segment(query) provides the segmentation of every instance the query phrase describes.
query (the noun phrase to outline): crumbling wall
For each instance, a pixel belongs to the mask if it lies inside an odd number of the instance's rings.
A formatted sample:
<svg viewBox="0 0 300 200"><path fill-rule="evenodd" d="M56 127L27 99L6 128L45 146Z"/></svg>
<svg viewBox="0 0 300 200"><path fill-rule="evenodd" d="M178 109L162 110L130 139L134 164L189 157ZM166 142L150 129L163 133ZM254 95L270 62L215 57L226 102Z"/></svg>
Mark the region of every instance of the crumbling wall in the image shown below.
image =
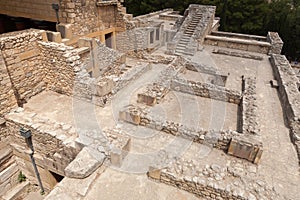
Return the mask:
<svg viewBox="0 0 300 200"><path fill-rule="evenodd" d="M116 42L117 50L121 52L136 51L141 50L145 50L148 46L148 32L147 28L134 28L134 29L123 31L125 32L118 32L116 36Z"/></svg>
<svg viewBox="0 0 300 200"><path fill-rule="evenodd" d="M167 133L172 135L177 136L183 137L195 142L202 144L209 144L218 149L226 151L228 150L229 144L232 137L240 135L237 132L229 130L204 130L201 128L197 129L189 127L187 127L180 123L171 121L167 121L163 120L156 116L151 115L143 109L139 107L134 106L130 106L119 112L119 119L123 121L131 123L137 125L143 126Z"/></svg>
<svg viewBox="0 0 300 200"><path fill-rule="evenodd" d="M269 54L281 54L281 51L283 46L283 42L280 37L278 33L276 32L268 32L267 39L267 41L271 44L271 48L270 49Z"/></svg>
<svg viewBox="0 0 300 200"><path fill-rule="evenodd" d="M241 100L241 96L240 92L228 89L227 88L212 84L206 83L197 82L186 80L177 77L171 81L171 89L177 91L194 95L202 97L209 98L221 101L229 102L230 103L239 104Z"/></svg>
<svg viewBox="0 0 300 200"><path fill-rule="evenodd" d="M43 79L44 79L45 74L43 70L43 66L41 64L41 59L40 52L38 46L38 42L43 40L43 33L45 32L38 30L31 29L23 31L18 32L14 32L7 34L2 34L0 37L0 49L2 52L2 56L9 76L11 81L11 85L14 91L15 96L17 101L20 106L25 102L31 97L39 93L45 89L46 85ZM5 81L8 81L7 77Z"/></svg>
<svg viewBox="0 0 300 200"><path fill-rule="evenodd" d="M273 190L266 182L256 175L256 168L250 164L249 165L242 162L230 162L225 166L214 164L208 164L204 167L198 164L200 161L181 159L170 160L165 166L153 166L149 168L148 177L159 182L179 188L202 198L211 200L218 199L222 200L225 199L239 200L262 199L281 199L282 197ZM246 181L241 181L246 177L247 177Z"/></svg>
<svg viewBox="0 0 300 200"><path fill-rule="evenodd" d="M61 44L49 42L39 42L39 47L41 51L41 61L40 65L42 66L44 74L45 74L44 81L47 85L47 88L51 90L62 94L71 95L73 94L73 90L76 72L79 72L81 63L80 61L80 57L76 51L73 51L74 48Z"/></svg>
<svg viewBox="0 0 300 200"><path fill-rule="evenodd" d="M258 119L257 115L257 111L256 90L256 79L253 77L243 78L243 93L241 105L240 104L241 108L242 114L241 112L242 118L242 132L245 134L258 134L259 132L258 124L257 119Z"/></svg>
<svg viewBox="0 0 300 200"><path fill-rule="evenodd" d="M234 38L221 37L219 36L207 35L205 38L204 44L209 45L215 46L228 48L241 50L245 51L254 52L265 54L268 54L270 50L271 46L271 44L267 42L258 41Z"/></svg>
<svg viewBox="0 0 300 200"><path fill-rule="evenodd" d="M36 162L40 167L48 169L58 174L64 175L64 169L75 157L80 150L70 138L73 138L77 136L75 131L69 124L58 123L39 116L35 113L24 111L19 108L19 109L6 115L5 117L6 121L6 128L9 135L1 138L2 141L12 146L14 150L14 155L21 158L18 163L19 167L25 173L34 177L34 172L28 168L29 165L25 161L31 162L29 155L30 151L25 142L25 138L20 135L20 127L31 131L32 135L33 146L35 151L35 156ZM21 160L25 160L23 164Z"/></svg>
<svg viewBox="0 0 300 200"><path fill-rule="evenodd" d="M272 66L274 75L279 84L279 95L285 116L291 130L291 141L295 144L298 155L300 161L300 103L299 101L300 97L300 93L297 86L298 80L295 73L292 68L289 62L284 55L272 54L270 59Z"/></svg>

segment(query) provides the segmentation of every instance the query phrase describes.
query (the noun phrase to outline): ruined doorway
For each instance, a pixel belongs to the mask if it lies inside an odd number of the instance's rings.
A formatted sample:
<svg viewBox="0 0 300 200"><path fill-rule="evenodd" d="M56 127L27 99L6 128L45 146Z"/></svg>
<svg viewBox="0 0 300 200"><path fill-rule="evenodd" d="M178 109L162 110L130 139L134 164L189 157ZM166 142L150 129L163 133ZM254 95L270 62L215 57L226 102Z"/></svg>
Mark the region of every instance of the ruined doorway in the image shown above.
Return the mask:
<svg viewBox="0 0 300 200"><path fill-rule="evenodd" d="M109 34L105 34L105 43L107 47L112 48L112 33L107 33Z"/></svg>

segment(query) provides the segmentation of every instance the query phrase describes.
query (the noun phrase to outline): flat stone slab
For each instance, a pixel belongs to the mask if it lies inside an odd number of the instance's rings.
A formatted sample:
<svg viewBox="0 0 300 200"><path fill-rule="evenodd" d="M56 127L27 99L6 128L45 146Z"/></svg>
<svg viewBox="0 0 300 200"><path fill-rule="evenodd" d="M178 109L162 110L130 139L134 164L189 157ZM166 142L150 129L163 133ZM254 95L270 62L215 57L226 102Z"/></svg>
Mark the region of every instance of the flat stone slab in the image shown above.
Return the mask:
<svg viewBox="0 0 300 200"><path fill-rule="evenodd" d="M246 159L256 164L258 163L261 158L263 150L263 147L261 142L256 140L257 139L251 138L248 134L248 137L243 137L241 136L232 138L232 139L229 146L228 153L229 154L234 156L240 158Z"/></svg>
<svg viewBox="0 0 300 200"><path fill-rule="evenodd" d="M84 147L79 153L73 161L66 167L65 172L66 176L70 178L75 178L82 179L87 177L90 175L98 168L102 165L105 159L105 154L98 151L97 150L86 147Z"/></svg>

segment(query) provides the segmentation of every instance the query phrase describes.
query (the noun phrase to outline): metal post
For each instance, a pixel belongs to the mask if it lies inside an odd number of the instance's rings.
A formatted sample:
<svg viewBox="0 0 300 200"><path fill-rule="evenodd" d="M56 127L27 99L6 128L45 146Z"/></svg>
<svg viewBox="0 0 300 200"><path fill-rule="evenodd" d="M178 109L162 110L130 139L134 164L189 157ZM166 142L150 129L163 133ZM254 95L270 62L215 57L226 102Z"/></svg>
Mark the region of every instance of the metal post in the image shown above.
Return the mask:
<svg viewBox="0 0 300 200"><path fill-rule="evenodd" d="M30 156L31 160L36 176L37 179L41 190L41 194L44 194L44 190L41 180L40 175L37 168L34 157L33 158L34 150L32 140L32 135L30 130L26 130L22 128L20 128L20 132L21 136L23 136L25 139L25 141L27 145L31 150Z"/></svg>
<svg viewBox="0 0 300 200"><path fill-rule="evenodd" d="M52 4L52 8L54 9L56 13L57 23L58 25L60 23L59 18L59 14L58 13L59 9L59 5L57 4Z"/></svg>

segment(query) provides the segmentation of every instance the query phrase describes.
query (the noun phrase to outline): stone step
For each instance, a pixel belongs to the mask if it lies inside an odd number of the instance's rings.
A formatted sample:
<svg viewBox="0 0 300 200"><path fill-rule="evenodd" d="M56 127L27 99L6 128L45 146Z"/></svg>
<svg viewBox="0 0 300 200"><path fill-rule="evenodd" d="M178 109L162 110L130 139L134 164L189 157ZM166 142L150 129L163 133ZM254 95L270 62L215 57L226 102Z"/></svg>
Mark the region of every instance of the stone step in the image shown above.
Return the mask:
<svg viewBox="0 0 300 200"><path fill-rule="evenodd" d="M177 46L176 51L185 51L186 47L178 47Z"/></svg>
<svg viewBox="0 0 300 200"><path fill-rule="evenodd" d="M187 32L194 32L194 31L196 27L195 28L189 27L184 31Z"/></svg>
<svg viewBox="0 0 300 200"><path fill-rule="evenodd" d="M193 33L187 32L183 32L186 34L190 37L194 34Z"/></svg>
<svg viewBox="0 0 300 200"><path fill-rule="evenodd" d="M29 186L29 182L28 181L24 181L26 182L23 182L17 185L6 193L6 194L2 196L2 199L5 200L10 200L17 199L17 197L21 194L23 190L27 188Z"/></svg>
<svg viewBox="0 0 300 200"><path fill-rule="evenodd" d="M189 41L190 40L190 36L189 35L186 35L182 36L180 40L185 40Z"/></svg>
<svg viewBox="0 0 300 200"><path fill-rule="evenodd" d="M74 50L78 52L79 55L86 53L90 51L90 48L88 47L82 47L74 49Z"/></svg>
<svg viewBox="0 0 300 200"><path fill-rule="evenodd" d="M188 43L190 40L190 38L184 38L185 39L182 39L178 42L180 43L184 43L182 42Z"/></svg>
<svg viewBox="0 0 300 200"><path fill-rule="evenodd" d="M186 45L180 44L179 45L178 43L177 48L186 48Z"/></svg>
<svg viewBox="0 0 300 200"><path fill-rule="evenodd" d="M3 145L5 146L1 147L0 152L0 165L2 165L2 163L3 163L7 160L12 156L12 150L9 146Z"/></svg>
<svg viewBox="0 0 300 200"><path fill-rule="evenodd" d="M184 41L179 41L178 46L179 44L183 46L184 45L185 46L189 43Z"/></svg>

